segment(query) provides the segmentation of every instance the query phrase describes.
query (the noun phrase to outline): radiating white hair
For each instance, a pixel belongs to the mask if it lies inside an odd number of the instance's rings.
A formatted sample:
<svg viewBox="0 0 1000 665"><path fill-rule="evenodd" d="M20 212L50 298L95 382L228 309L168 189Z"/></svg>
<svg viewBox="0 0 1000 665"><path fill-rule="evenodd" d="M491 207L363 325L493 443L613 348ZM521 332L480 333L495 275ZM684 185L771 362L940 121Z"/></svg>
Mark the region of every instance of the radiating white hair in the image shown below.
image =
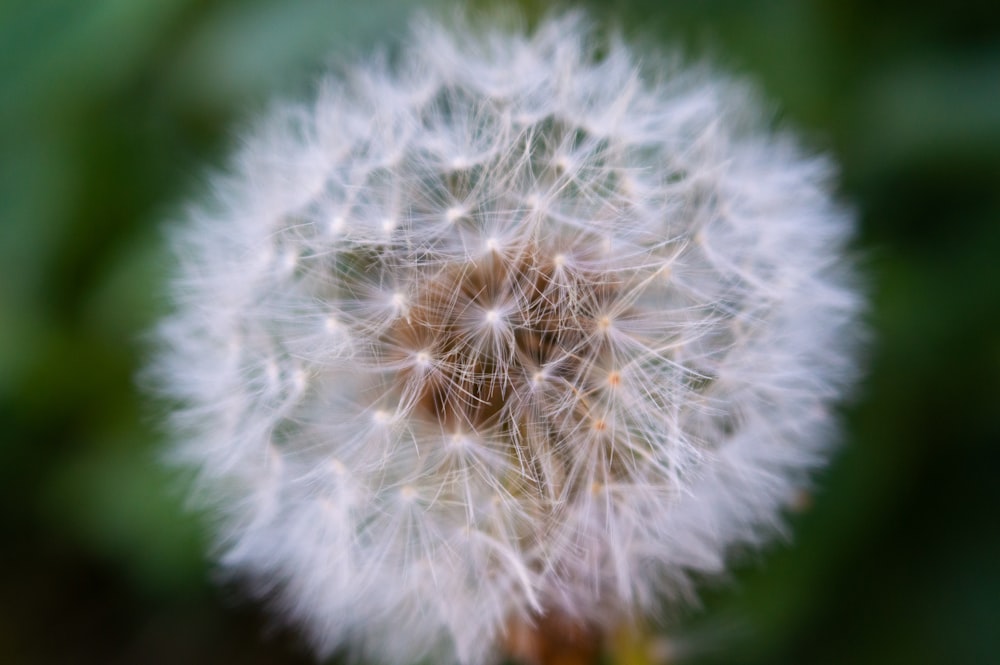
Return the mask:
<svg viewBox="0 0 1000 665"><path fill-rule="evenodd" d="M733 546L761 544L779 528L781 511L825 457L832 429L830 407L853 374L852 349L860 300L842 251L853 221L830 197L830 162L804 154L789 136L772 130L747 86L652 55L639 61L618 39L598 40L580 15L545 20L531 35L419 23L398 60L361 65L323 81L314 103L283 105L248 136L228 175L215 179L215 197L177 228L176 309L161 326L162 349L154 369L163 393L183 404L175 413L176 458L199 469L199 496L218 513L221 563L251 577L308 628L322 654L345 645L385 662L490 662L507 626L555 613L603 629L691 594L691 580L720 573Z"/></svg>

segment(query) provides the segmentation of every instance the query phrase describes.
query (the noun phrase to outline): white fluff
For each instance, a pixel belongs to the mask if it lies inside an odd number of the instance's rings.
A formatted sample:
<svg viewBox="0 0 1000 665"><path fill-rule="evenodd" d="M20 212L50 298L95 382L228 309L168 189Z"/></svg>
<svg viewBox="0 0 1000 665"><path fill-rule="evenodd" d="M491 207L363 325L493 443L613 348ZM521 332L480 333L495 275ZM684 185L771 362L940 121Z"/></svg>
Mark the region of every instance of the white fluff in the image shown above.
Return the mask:
<svg viewBox="0 0 1000 665"><path fill-rule="evenodd" d="M859 301L841 253L853 222L830 198L828 161L803 155L788 136L770 131L746 87L657 58L638 59L618 41L600 44L578 15L546 21L530 36L419 23L397 66L371 64L325 81L314 104L284 106L248 137L228 176L217 178L213 203L198 208L177 232L176 311L163 324L156 374L163 392L183 404L174 415L177 459L198 469L200 496L218 512L221 563L258 581L262 593L277 592L288 612L307 626L322 654L345 645L388 663L490 661L507 622L554 611L605 627L691 593L691 580L722 572L733 546L761 544L779 528L781 511L824 458L831 432L830 406L852 374L851 350Z"/></svg>

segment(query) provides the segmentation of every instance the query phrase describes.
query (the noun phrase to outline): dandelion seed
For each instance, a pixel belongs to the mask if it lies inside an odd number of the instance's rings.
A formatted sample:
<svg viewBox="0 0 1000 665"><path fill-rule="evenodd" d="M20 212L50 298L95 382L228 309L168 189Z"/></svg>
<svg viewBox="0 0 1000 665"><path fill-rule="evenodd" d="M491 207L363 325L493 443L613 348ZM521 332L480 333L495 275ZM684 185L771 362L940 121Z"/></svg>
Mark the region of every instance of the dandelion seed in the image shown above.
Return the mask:
<svg viewBox="0 0 1000 665"><path fill-rule="evenodd" d="M184 404L175 415L178 460L199 469L201 495L220 516L220 562L253 579L307 629L321 655L347 647L388 665L424 661L478 665L515 655L540 664L563 647L580 659L592 658L633 620L692 593L693 580L720 574L733 547L759 545L775 532L782 512L795 504L832 439L831 404L850 382L859 296L854 292L851 265L840 257L853 223L828 193L829 162L803 153L788 135L773 132L746 86L645 55L638 59L620 41L601 42L579 14L544 21L532 36L419 23L398 66L360 64L346 80L331 80L315 103L276 112L236 158L233 174L217 181L218 198L179 229L176 310L162 325L163 350L155 369L162 392Z"/></svg>

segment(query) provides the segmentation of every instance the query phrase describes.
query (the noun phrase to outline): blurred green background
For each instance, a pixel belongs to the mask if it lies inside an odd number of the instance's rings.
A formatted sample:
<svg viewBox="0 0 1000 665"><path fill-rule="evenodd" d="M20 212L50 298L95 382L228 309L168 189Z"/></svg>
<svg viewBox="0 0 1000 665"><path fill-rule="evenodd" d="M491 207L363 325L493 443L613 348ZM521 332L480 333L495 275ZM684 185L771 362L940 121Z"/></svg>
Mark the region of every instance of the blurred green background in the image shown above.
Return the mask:
<svg viewBox="0 0 1000 665"><path fill-rule="evenodd" d="M0 663L253 663L308 663L312 660L292 630L282 629L232 587L213 585L202 523L184 509L178 485L158 464L157 409L136 389L135 376L148 354L142 337L165 308L163 288L168 259L161 229L190 200L205 195L205 169L221 166L241 127L274 96L304 96L324 63L386 43L403 33L410 4L399 1L8 0L0 3L0 592ZM860 214L859 248L873 302L867 379L844 410L846 443L823 477L810 509L792 518L794 538L739 566L731 583L706 590L704 609L683 614L675 630L692 663L789 664L1000 663L1000 174L1000 4L994 0L942 2L637 0L586 4L602 20L755 80L812 148L830 153L842 164L841 194ZM521 2L529 17L544 3Z"/></svg>

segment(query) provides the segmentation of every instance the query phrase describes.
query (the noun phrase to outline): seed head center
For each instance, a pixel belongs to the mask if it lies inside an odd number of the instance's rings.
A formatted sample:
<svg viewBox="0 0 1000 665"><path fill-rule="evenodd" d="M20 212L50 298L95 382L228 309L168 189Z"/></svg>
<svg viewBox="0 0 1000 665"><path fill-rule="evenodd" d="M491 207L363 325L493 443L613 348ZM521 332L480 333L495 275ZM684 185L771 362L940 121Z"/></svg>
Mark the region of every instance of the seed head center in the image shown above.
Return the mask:
<svg viewBox="0 0 1000 665"><path fill-rule="evenodd" d="M396 383L397 403L413 405L413 414L443 431L461 431L508 440L514 446L558 446L560 438L584 428L606 436L607 422L592 414L594 391L617 389L622 380L620 370L600 372L597 368L610 366L612 350L603 333L613 325L610 316L600 316L590 332L580 322L616 301L619 286L607 278L570 267L565 254L543 247L530 247L513 257L499 255L473 264L458 263L437 268L423 280L414 278L406 300L401 297L393 302L410 313L408 318L399 318L384 339L388 348L406 350L411 360L401 366Z"/></svg>

